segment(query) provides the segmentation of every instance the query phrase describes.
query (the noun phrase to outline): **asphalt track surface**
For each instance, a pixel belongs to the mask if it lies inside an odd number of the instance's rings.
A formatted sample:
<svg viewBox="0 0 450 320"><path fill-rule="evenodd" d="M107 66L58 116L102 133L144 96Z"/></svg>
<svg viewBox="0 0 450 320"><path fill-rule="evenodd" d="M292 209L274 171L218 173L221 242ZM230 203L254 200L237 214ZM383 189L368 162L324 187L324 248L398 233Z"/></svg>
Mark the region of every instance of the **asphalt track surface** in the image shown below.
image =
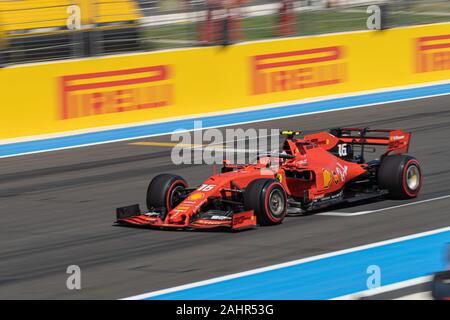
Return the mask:
<svg viewBox="0 0 450 320"><path fill-rule="evenodd" d="M193 185L197 185L212 173L212 168L204 165L175 166L170 161L171 148L129 144L135 140L115 143L2 159L0 165L0 299L116 299L238 272L443 227L450 226L450 198L351 217L312 215L287 218L282 225L255 229L238 233L146 230L113 226L115 208L134 203L144 204L147 185L152 177L164 171L183 175ZM424 174L424 185L418 201L450 194L450 95L407 102L402 102L351 110L331 112L248 125L239 127L272 128L300 128L307 133L339 126L368 126L374 128L399 128L413 131L413 138L410 153L421 161ZM66 287L66 270L69 265L79 265L82 271L82 289L69 291ZM337 210L343 212L357 212L394 206L406 202L386 200ZM166 136L139 141L170 141Z"/></svg>
<svg viewBox="0 0 450 320"><path fill-rule="evenodd" d="M407 287L396 290L394 290L380 294L368 296L360 299L361 300L433 300L431 292L432 286L432 282L427 282Z"/></svg>

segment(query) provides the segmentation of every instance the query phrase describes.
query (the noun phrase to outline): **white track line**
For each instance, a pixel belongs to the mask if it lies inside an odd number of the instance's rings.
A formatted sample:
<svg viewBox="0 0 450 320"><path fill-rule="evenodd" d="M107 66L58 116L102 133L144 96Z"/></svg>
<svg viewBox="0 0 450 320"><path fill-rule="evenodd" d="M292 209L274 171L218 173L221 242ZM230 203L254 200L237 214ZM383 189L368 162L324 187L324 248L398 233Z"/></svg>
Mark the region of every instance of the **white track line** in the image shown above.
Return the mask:
<svg viewBox="0 0 450 320"><path fill-rule="evenodd" d="M395 206L384 208L373 210L356 212L352 213L340 212L327 212L319 213L316 215L328 216L349 217L364 215L394 209L425 203L433 201L436 201L445 199L450 198L450 195L444 195L446 196L442 196L434 198L418 201L413 202Z"/></svg>
<svg viewBox="0 0 450 320"><path fill-rule="evenodd" d="M431 294L431 292L419 292L417 293L416 293L404 296L394 299L395 300L433 300L433 298Z"/></svg>
<svg viewBox="0 0 450 320"><path fill-rule="evenodd" d="M389 285L378 287L379 288L370 289L352 294L341 296L331 300L356 300L371 296L373 296L388 292L397 290L428 282L432 281L432 276L426 276L422 277L416 278L396 283Z"/></svg>
<svg viewBox="0 0 450 320"><path fill-rule="evenodd" d="M360 246L328 253L283 263L265 267L250 270L242 272L206 280L183 285L161 290L155 291L134 296L123 299L124 300L140 300L152 297L197 287L216 283L260 273L273 270L284 268L295 265L303 264L309 262L349 253L368 249L381 246L431 235L450 231L450 226L442 228L428 231L383 241Z"/></svg>

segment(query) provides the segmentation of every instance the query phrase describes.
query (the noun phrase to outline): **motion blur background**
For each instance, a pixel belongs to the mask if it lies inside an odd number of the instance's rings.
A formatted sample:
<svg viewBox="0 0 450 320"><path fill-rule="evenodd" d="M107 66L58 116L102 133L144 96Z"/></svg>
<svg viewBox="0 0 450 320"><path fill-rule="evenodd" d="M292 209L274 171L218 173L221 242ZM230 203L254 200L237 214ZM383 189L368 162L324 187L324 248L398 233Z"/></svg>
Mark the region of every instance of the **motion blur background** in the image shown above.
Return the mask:
<svg viewBox="0 0 450 320"><path fill-rule="evenodd" d="M345 255L338 265L334 257L302 269L286 269L289 274L247 282L254 295L245 297L328 299L366 291L367 265L377 264L383 269L383 286L426 277L444 269L444 248L450 240L450 169L448 141L450 134L450 0L300 0L0 0L0 79L2 106L0 110L0 211L3 215L0 236L0 299L121 298L262 267L438 229L438 233L365 250L365 254ZM369 203L291 219L274 228L262 228L239 234L167 232L112 227L114 208L143 201L149 179L165 171L183 176L195 187L211 175L211 168L201 165L176 166L171 159L171 132L178 128L193 130L198 119L204 127L301 129L307 134L341 126L403 129L414 134L410 152L423 163L424 186L417 201L405 203L392 200ZM83 290L69 291L66 287L67 266L77 264L83 269ZM368 7L377 3L382 13L382 31L367 31ZM227 290L203 290L211 298L233 298L245 291L245 281ZM402 291L377 298L405 297ZM430 288L415 286L412 292L429 292ZM444 284L448 275L436 278Z"/></svg>
<svg viewBox="0 0 450 320"><path fill-rule="evenodd" d="M6 65L49 60L64 59L142 51L151 51L175 48L214 45L225 45L243 41L361 30L367 29L366 22L369 15L366 11L370 4L382 5L384 17L384 28L435 23L450 21L450 0L398 0L378 1L356 0L304 0L300 1L284 0L275 1L267 0L7 0L0 0L0 65Z"/></svg>

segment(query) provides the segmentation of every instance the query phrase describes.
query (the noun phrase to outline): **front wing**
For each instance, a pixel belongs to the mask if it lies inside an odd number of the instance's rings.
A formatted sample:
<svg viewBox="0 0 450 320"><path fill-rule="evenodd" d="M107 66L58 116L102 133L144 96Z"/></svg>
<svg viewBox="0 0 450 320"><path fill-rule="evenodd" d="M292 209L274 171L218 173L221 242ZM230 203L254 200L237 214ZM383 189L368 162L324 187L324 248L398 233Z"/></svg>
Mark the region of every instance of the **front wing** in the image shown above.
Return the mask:
<svg viewBox="0 0 450 320"><path fill-rule="evenodd" d="M202 229L225 228L229 228L233 230L238 230L250 228L257 226L256 219L253 211L246 211L234 214L228 219L213 219L205 217L201 217L192 221L190 221L184 224L178 224L170 223L166 220L162 220L159 213L143 212L140 210L139 205L133 205L131 206L124 207L116 209L116 214L117 218L116 223L124 225L135 226L160 228L183 229Z"/></svg>

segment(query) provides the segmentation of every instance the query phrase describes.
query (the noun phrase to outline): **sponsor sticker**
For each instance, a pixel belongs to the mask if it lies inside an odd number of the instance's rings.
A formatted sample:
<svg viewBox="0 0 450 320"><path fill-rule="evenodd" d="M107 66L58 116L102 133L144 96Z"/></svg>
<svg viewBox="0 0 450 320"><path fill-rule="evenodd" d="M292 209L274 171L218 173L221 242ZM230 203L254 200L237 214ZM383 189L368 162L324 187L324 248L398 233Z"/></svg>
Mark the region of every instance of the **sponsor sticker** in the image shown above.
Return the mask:
<svg viewBox="0 0 450 320"><path fill-rule="evenodd" d="M323 171L323 180L324 188L327 189L330 187L331 179L331 175L330 171L329 171L325 169Z"/></svg>
<svg viewBox="0 0 450 320"><path fill-rule="evenodd" d="M188 199L188 200L192 201L196 201L201 199L205 196L204 195L203 193L196 193L194 194L189 196Z"/></svg>
<svg viewBox="0 0 450 320"><path fill-rule="evenodd" d="M212 220L222 220L220 221L227 220L231 220L231 217L226 216L214 215L209 218Z"/></svg>
<svg viewBox="0 0 450 320"><path fill-rule="evenodd" d="M166 65L160 65L140 68L117 70L102 72L63 76L59 79L61 96L60 113L60 120L98 115L131 111L153 108L165 107L173 104L173 94L174 90L170 75L170 66Z"/></svg>
<svg viewBox="0 0 450 320"><path fill-rule="evenodd" d="M344 165L342 165L339 163L337 163L336 172L337 174L340 178L343 183L345 183L348 173L348 166Z"/></svg>
<svg viewBox="0 0 450 320"><path fill-rule="evenodd" d="M416 72L418 73L433 72L446 70L450 70L450 34L445 35L438 35L434 36L422 37L417 39L416 54L417 59L416 64Z"/></svg>
<svg viewBox="0 0 450 320"><path fill-rule="evenodd" d="M328 47L316 48L305 50L282 52L260 55L251 57L251 71L252 77L251 82L251 95L257 95L276 92L302 89L339 84L345 81L346 64L343 59L344 51L344 46L332 46Z"/></svg>

